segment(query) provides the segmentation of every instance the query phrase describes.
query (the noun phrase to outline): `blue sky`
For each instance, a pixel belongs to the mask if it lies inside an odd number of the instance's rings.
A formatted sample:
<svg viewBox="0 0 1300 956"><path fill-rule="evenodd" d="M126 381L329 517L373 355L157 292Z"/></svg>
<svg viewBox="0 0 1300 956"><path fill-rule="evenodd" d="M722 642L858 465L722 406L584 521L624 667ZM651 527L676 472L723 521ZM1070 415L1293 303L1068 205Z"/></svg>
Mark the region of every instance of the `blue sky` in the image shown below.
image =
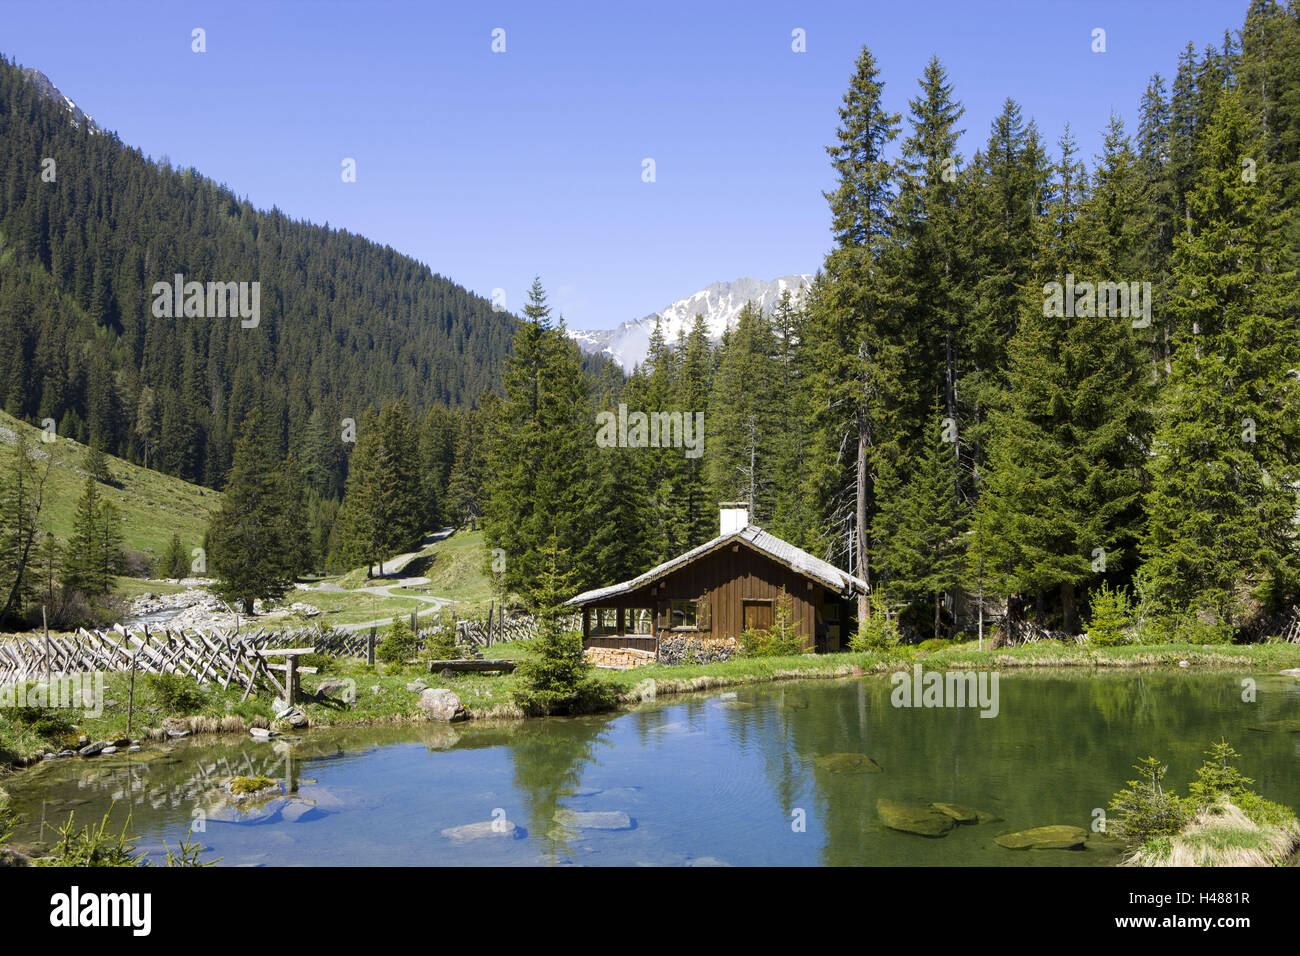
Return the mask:
<svg viewBox="0 0 1300 956"><path fill-rule="evenodd" d="M1139 98L1152 71L1171 77L1179 50L1191 39L1199 48L1240 27L1248 0L1123 0L1119 2L926 2L566 3L266 2L179 3L5 0L0 17L0 54L41 71L97 121L151 156L194 168L263 208L353 231L398 249L483 295L504 288L508 309L519 309L532 276L538 273L571 327L604 329L660 308L715 281L816 271L829 245L829 215L821 192L832 184L824 146L833 140L838 108L860 46L869 45L882 66L888 108L904 113L928 57L939 55L966 110L961 152L969 160L1007 96L1015 97L1053 143L1068 121L1087 157L1099 149L1100 131L1113 109L1134 129ZM191 52L191 30L206 30L206 53ZM341 182L343 158L356 159L356 183ZM1092 53L1092 30L1106 30L1106 53ZM806 31L806 53L791 51L794 29ZM505 29L505 53L491 52L495 28ZM655 160L655 183L642 182L643 159Z"/></svg>

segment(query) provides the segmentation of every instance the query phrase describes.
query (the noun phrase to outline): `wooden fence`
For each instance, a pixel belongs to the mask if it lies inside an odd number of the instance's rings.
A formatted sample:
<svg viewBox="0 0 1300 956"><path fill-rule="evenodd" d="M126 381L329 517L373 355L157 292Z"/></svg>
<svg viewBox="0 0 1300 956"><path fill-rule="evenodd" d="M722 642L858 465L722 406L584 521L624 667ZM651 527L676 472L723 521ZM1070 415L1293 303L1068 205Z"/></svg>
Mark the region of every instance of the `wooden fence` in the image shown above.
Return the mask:
<svg viewBox="0 0 1300 956"><path fill-rule="evenodd" d="M314 648L273 649L268 642L258 643L260 636L152 629L146 626L130 633L120 625L110 630L78 629L75 633L42 637L20 636L0 643L0 684L39 680L51 675L87 672L136 671L155 674L174 673L190 676L200 683L213 682L225 689L232 684L245 687L245 698L255 692L274 693L291 702L296 695L295 652L306 653ZM270 660L287 659L285 664L270 664ZM283 680L277 678L274 672L284 672Z"/></svg>
<svg viewBox="0 0 1300 956"><path fill-rule="evenodd" d="M48 674L106 671L129 671L133 666L142 673L182 673L202 682L215 681L226 689L232 682L246 688L246 694L259 690L273 692L289 700L289 681L297 672L312 673L312 669L295 667L293 652L358 657L373 661L374 648L379 639L377 628L356 632L333 629L280 631L210 632L144 626L129 631L119 625L109 630L78 630L74 633L44 637L20 636L0 641L0 684L43 679ZM457 642L464 645L486 647L506 641L525 641L536 637L538 620L530 617L509 621L494 620L490 628L486 621L466 620L457 622ZM435 630L426 627L416 631L416 645L421 651ZM581 628L580 616L560 618L564 628ZM268 662L285 658L284 665ZM283 683L275 675L284 672Z"/></svg>

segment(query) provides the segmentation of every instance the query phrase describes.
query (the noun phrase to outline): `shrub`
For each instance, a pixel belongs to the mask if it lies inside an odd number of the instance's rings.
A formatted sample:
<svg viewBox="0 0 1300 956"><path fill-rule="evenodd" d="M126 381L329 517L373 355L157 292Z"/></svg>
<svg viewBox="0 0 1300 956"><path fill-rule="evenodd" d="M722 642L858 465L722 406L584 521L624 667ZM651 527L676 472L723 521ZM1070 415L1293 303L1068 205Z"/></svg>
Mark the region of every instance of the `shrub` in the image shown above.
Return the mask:
<svg viewBox="0 0 1300 956"><path fill-rule="evenodd" d="M425 657L430 660L445 660L458 658L460 654L456 642L456 630L454 625L439 621L432 629L425 641Z"/></svg>
<svg viewBox="0 0 1300 956"><path fill-rule="evenodd" d="M127 830L131 825L129 816L120 835L109 835L108 830L111 807L98 826L87 825L79 831L74 826L73 815L69 814L67 824L55 829L59 836L50 856L35 860L33 865L47 867L133 867L141 865L135 854L134 838L127 836Z"/></svg>
<svg viewBox="0 0 1300 956"><path fill-rule="evenodd" d="M515 672L520 684L514 693L515 702L529 715L570 714L589 712L604 708L612 702L613 690L591 675L592 666L583 656L582 638L580 632L563 630L556 620L544 618L538 629L538 635L532 645L537 656L521 663Z"/></svg>
<svg viewBox="0 0 1300 956"><path fill-rule="evenodd" d="M1175 793L1163 790L1162 783L1167 768L1154 757L1148 757L1133 766L1139 773L1139 780L1128 781L1129 787L1114 795L1108 808L1111 813L1110 830L1121 837L1137 842L1144 842L1154 837L1171 836L1179 832L1188 820L1188 809Z"/></svg>
<svg viewBox="0 0 1300 956"><path fill-rule="evenodd" d="M1121 588L1113 590L1104 584L1094 594L1091 601L1090 616L1085 626L1090 642L1098 647L1111 647L1129 643L1129 629L1132 624L1132 610L1127 592Z"/></svg>
<svg viewBox="0 0 1300 956"><path fill-rule="evenodd" d="M189 714L201 710L207 702L206 696L192 677L175 673L166 673L146 676L156 702L165 710L176 715Z"/></svg>
<svg viewBox="0 0 1300 956"><path fill-rule="evenodd" d="M1241 796L1249 792L1247 787L1255 781L1244 776L1229 762L1241 756L1229 743L1222 739L1217 743L1212 744L1210 749L1204 753L1207 758L1196 772L1197 779L1189 785L1189 799L1194 809L1208 809L1224 798L1236 803Z"/></svg>
<svg viewBox="0 0 1300 956"><path fill-rule="evenodd" d="M9 796L3 789L0 789L0 847L7 843L12 834L13 821L13 814L8 808Z"/></svg>
<svg viewBox="0 0 1300 956"><path fill-rule="evenodd" d="M1231 625L1221 620L1208 621L1203 619L1200 615L1191 615L1182 625L1180 629L1180 638L1188 644L1213 645L1231 644L1233 637L1233 629Z"/></svg>
<svg viewBox="0 0 1300 956"><path fill-rule="evenodd" d="M858 652L881 651L890 650L898 645L901 639L901 633L895 621L884 611L870 613L859 625L857 633L849 642L850 651Z"/></svg>
<svg viewBox="0 0 1300 956"><path fill-rule="evenodd" d="M1252 822L1261 827L1276 827L1286 830L1295 830L1299 828L1296 817L1290 808L1280 804L1266 800L1254 792L1246 791L1235 796L1232 801Z"/></svg>
<svg viewBox="0 0 1300 956"><path fill-rule="evenodd" d="M129 577L145 578L152 577L157 567L157 563L154 557L143 551L128 548L123 550L123 559L122 572Z"/></svg>
<svg viewBox="0 0 1300 956"><path fill-rule="evenodd" d="M178 534L174 533L167 548L158 559L156 570L159 575L166 578L178 579L187 577L190 573L190 565L189 554L185 551Z"/></svg>
<svg viewBox="0 0 1300 956"><path fill-rule="evenodd" d="M782 634L774 628L769 630L744 630L739 641L742 657L753 658L801 655L804 651L803 639L797 634Z"/></svg>
<svg viewBox="0 0 1300 956"><path fill-rule="evenodd" d="M337 667L334 658L328 656L320 653L311 653L298 656L298 664L301 666L314 668L318 674L322 674L329 673Z"/></svg>
<svg viewBox="0 0 1300 956"><path fill-rule="evenodd" d="M33 733L48 741L55 741L71 733L76 728L64 709L44 707L37 704L4 709L4 713L17 723L25 726ZM38 697L38 692L29 687L24 687L24 700L31 701ZM50 695L40 699L51 700Z"/></svg>
<svg viewBox="0 0 1300 956"><path fill-rule="evenodd" d="M920 651L929 653L942 650L952 646L957 642L953 640L942 638L929 638L921 642L916 648Z"/></svg>
<svg viewBox="0 0 1300 956"><path fill-rule="evenodd" d="M405 619L401 617L396 617L392 627L384 638L376 647L376 659L386 663L404 663L416 655L416 639Z"/></svg>

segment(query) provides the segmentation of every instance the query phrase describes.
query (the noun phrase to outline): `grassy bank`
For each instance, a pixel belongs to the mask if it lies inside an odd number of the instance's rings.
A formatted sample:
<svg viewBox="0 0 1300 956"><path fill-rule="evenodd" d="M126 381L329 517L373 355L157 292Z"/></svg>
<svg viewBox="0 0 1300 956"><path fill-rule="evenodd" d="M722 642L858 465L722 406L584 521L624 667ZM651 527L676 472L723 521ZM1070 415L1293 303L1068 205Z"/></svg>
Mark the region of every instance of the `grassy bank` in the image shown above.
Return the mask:
<svg viewBox="0 0 1300 956"><path fill-rule="evenodd" d="M741 685L793 679L829 679L891 672L919 662L926 670L1078 667L1176 667L1185 660L1189 667L1273 671L1300 666L1300 645L1261 645L1222 647L1171 645L1090 650L1084 647L1038 645L994 651L959 645L928 653L905 648L892 652L740 659L711 664L653 665L628 671L596 671L597 678L611 686L620 703L639 702L651 679L656 697ZM138 677L132 733L127 734L128 674L105 675L105 704L101 715L86 718L81 711L53 711L55 724L43 728L15 717L14 711L0 711L0 765L20 765L73 744L80 734L97 741L144 735L144 728L158 728L165 717L188 718L192 732L246 732L253 726L292 729L276 722L267 698L239 702L243 688L210 688L194 699L178 703L153 687L148 677ZM424 720L417 704L420 690L406 688L418 680L428 687L453 689L472 718L517 718L523 716L512 696L519 682L513 674L467 674L444 677L428 673L422 664L368 666L356 659L330 660L322 674L303 677L304 689L310 693L326 678L353 681L356 701L347 707L336 701L308 701L299 706L314 726L352 726ZM531 652L528 644L503 644L492 647L491 657L524 658Z"/></svg>
<svg viewBox="0 0 1300 956"><path fill-rule="evenodd" d="M1163 867L1215 866L1283 866L1300 844L1300 822L1288 811L1255 799L1243 809L1227 799L1210 809L1198 813L1188 825L1172 837L1147 841L1128 861L1129 865Z"/></svg>
<svg viewBox="0 0 1300 956"><path fill-rule="evenodd" d="M187 552L201 544L210 516L220 507L220 493L133 464L107 454L108 467L115 480L114 485L99 484L99 495L115 504L121 515L124 544L129 548L161 555L176 532ZM41 526L66 543L72 533L76 509L83 492L86 475L83 468L87 452L86 446L62 437L48 444L41 441L41 430L0 411L0 455L13 455L17 433L24 434L36 456L37 475L45 470L46 455L53 459L45 489Z"/></svg>

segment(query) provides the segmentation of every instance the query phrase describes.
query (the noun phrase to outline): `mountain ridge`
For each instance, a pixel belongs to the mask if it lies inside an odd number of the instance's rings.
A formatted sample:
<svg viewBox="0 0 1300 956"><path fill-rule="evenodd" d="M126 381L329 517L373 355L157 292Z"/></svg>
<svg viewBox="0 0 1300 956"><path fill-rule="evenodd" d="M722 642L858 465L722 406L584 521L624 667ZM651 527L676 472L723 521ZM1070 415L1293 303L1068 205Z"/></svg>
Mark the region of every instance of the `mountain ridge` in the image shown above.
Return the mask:
<svg viewBox="0 0 1300 956"><path fill-rule="evenodd" d="M611 330L567 330L570 336L587 354L603 354L620 364L626 373L645 360L651 334L657 322L662 324L663 335L668 342L675 342L679 334L690 333L696 314L704 315L710 339L717 341L732 326L743 307L751 302L768 313L788 290L796 304L805 295L814 277L807 274L791 274L767 281L744 277L730 281L721 281L675 301L660 311L626 322Z"/></svg>

